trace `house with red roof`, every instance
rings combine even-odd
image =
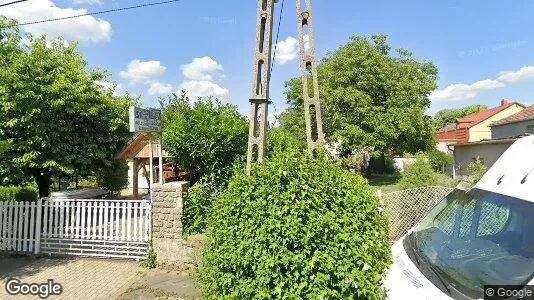
[[[480,141],[493,138],[492,137],[491,125],[495,122],[507,118],[520,112],[525,109],[525,105],[517,102],[513,102],[506,100],[502,100],[500,106],[489,109],[482,109],[477,112],[461,118],[458,118],[455,123],[450,124],[441,129],[436,133],[436,137],[441,149],[444,144],[459,144]]]
[[[491,125],[492,133],[492,139],[499,139],[523,135],[526,134],[534,134],[534,105],[529,107],[528,107],[518,113],[508,117],[492,123]]]

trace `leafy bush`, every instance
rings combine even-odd
[[[380,299],[384,294],[380,283],[391,260],[388,239],[386,217],[380,213],[379,205],[365,179],[358,175],[344,171],[330,162],[322,159],[312,159],[306,154],[296,155],[297,151],[288,151],[294,154],[274,154],[267,160],[253,169],[252,176],[246,176],[241,172],[236,172],[229,183],[228,189],[218,197],[208,220],[207,243],[202,253],[202,261],[199,268],[199,279],[205,299],[277,299],[281,298],[298,299]]]
[[[480,180],[483,176],[486,173],[487,169],[485,165],[481,160],[477,158],[475,161],[471,162],[468,166],[469,181],[473,184],[474,184]]]
[[[399,182],[400,188],[406,189],[422,187],[436,185],[438,182],[438,176],[429,163],[428,164],[424,155],[421,153],[417,155],[416,160],[412,163],[408,164],[404,167],[404,171]]]
[[[111,165],[103,168],[98,172],[96,178],[98,186],[108,190],[110,195],[115,196],[119,194],[123,189],[127,187],[128,183],[128,172],[129,168],[127,162],[124,160],[114,160]]]
[[[235,160],[245,156],[247,148],[248,130],[248,120],[240,114],[236,106],[208,98],[200,99],[192,104],[189,98],[184,93],[181,97],[174,94],[161,102],[163,109],[163,137],[166,150],[173,156],[177,164],[190,172],[191,180],[193,184],[201,178],[217,172],[224,174],[230,174]]]
[[[453,158],[452,154],[448,154],[443,152],[436,149],[434,149],[429,152],[429,162],[433,169],[437,171],[441,171],[443,166],[445,166],[453,164]]]
[[[38,201],[38,192],[36,188],[32,187],[5,186],[0,186],[0,202],[15,202],[34,201]]]
[[[183,214],[182,218],[183,228],[183,234],[187,236],[202,233],[204,233],[207,227],[207,219],[212,206],[219,194],[220,187],[213,178],[203,178],[192,186],[183,198]]]

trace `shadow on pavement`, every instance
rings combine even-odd
[[[13,278],[19,278],[34,275],[50,267],[68,264],[74,259],[68,258],[35,257],[23,256],[0,256],[0,279],[1,281]]]

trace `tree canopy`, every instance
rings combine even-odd
[[[204,177],[218,174],[217,178],[226,179],[236,159],[243,158],[247,150],[248,122],[246,118],[240,114],[236,106],[222,102],[216,99],[208,98],[202,98],[193,102],[185,93],[180,96],[173,94],[162,100],[163,114],[163,135],[164,147],[173,157],[176,163],[190,172],[191,179],[193,183]]]
[[[134,101],[128,96],[114,97],[112,90],[103,88],[98,82],[106,79],[107,73],[100,70],[90,70],[83,56],[76,49],[77,43],[66,44],[63,40],[48,41],[45,37],[26,36],[28,41],[23,43],[19,31],[14,22],[0,17],[0,141],[9,142],[3,154],[4,163],[0,164],[0,180],[9,182],[14,174],[19,174],[25,179],[34,179],[39,187],[40,197],[48,196],[52,175],[57,174],[89,173],[112,163],[115,154],[128,140],[127,108]]]
[[[451,123],[454,123],[457,119],[479,111],[481,109],[485,109],[489,108],[485,105],[479,104],[474,104],[463,108],[453,109],[445,109],[438,111],[435,115],[433,119],[434,125],[437,130]]]
[[[324,119],[324,129],[329,141],[341,141],[341,151],[346,153],[364,148],[370,148],[377,152],[413,153],[430,148],[434,145],[432,119],[424,114],[430,103],[428,95],[437,88],[437,67],[430,62],[416,60],[408,50],[400,49],[393,55],[386,36],[374,34],[371,38],[357,36],[353,36],[348,43],[326,56],[319,65],[318,70],[320,93]],[[302,115],[302,85],[299,77],[286,82],[286,94],[289,107],[280,117],[281,127],[304,138],[304,119]]]

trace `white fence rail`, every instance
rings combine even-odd
[[[407,231],[417,223],[427,214],[429,210],[453,190],[452,188],[435,186],[425,187],[398,191],[381,195],[381,201],[384,206],[389,218],[389,237],[392,242],[396,241],[407,233]]]
[[[150,239],[151,225],[151,205],[143,201],[128,201],[69,199],[46,199],[36,202],[0,203],[0,251],[71,255],[142,259],[146,256]]]
[[[18,253],[32,253],[39,250],[39,240],[37,232],[39,227],[41,226],[38,213],[41,205],[41,201],[37,202],[16,202],[12,203],[0,202],[0,251],[6,251]]]

